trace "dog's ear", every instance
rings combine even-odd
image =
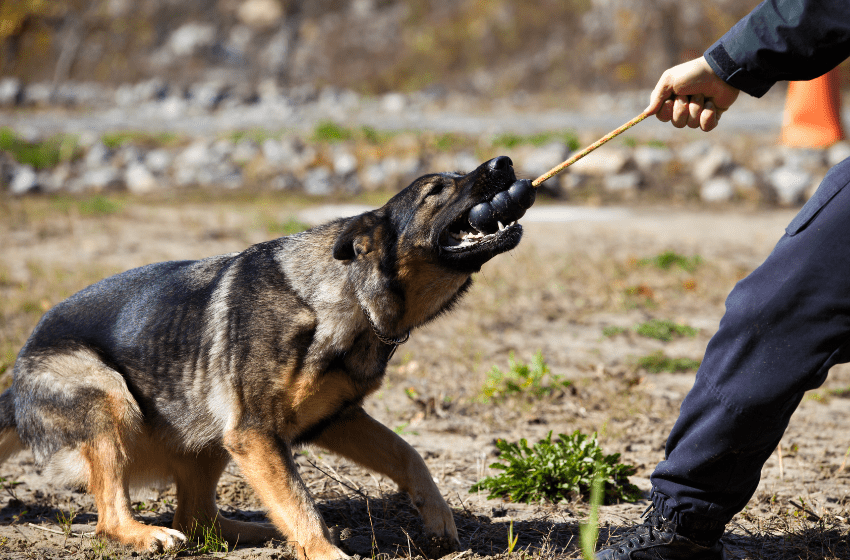
[[[351,219],[338,236],[334,244],[332,253],[334,258],[338,260],[350,260],[358,256],[371,252],[372,248],[372,238],[371,233],[379,220],[373,212],[369,212]]]

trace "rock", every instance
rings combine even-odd
[[[117,190],[123,188],[125,185],[123,178],[117,169],[113,167],[99,167],[101,168],[87,169],[79,179],[79,185],[84,189],[91,189],[99,191],[108,190]]]
[[[226,88],[220,84],[212,82],[195,84],[189,88],[188,94],[190,103],[203,109],[209,111],[216,109],[221,102],[226,96]]]
[[[702,201],[711,203],[726,202],[731,200],[735,193],[735,188],[731,180],[726,177],[716,177],[707,180],[700,188],[700,197]]]
[[[418,172],[420,168],[420,161],[418,157],[411,155],[412,156],[398,158],[396,157],[388,157],[383,160],[383,167],[387,174],[396,179],[401,178],[410,178]]]
[[[289,143],[285,143],[273,138],[266,138],[260,147],[267,164],[277,167],[283,166],[293,158],[293,145]]]
[[[192,167],[200,167],[213,162],[212,152],[205,141],[200,140],[195,142],[181,152],[177,157],[180,165]]]
[[[13,172],[12,178],[9,187],[10,193],[17,195],[22,195],[39,190],[39,184],[37,175],[33,168],[27,165],[17,167]]]
[[[522,171],[534,177],[540,176],[565,160],[569,154],[569,149],[563,142],[552,142],[542,146],[523,153],[519,162],[515,162]]]
[[[172,163],[172,154],[168,151],[159,147],[147,153],[144,158],[144,163],[151,172],[156,173],[164,173]]]
[[[140,163],[131,163],[126,169],[124,178],[127,189],[131,192],[138,194],[148,193],[154,191],[158,188],[159,184],[153,173],[151,173],[145,165]]]
[[[283,11],[279,0],[246,0],[241,3],[236,11],[236,15],[239,20],[246,25],[257,28],[266,28],[275,26],[283,17]]]
[[[560,174],[558,181],[561,190],[568,193],[582,187],[588,181],[588,176],[580,173],[571,172],[569,170]],[[550,179],[549,181],[543,183],[540,187],[548,187],[550,182],[554,179]]]
[[[249,162],[255,158],[260,151],[256,143],[249,139],[244,138],[239,140],[235,146],[232,153],[232,160],[237,163],[243,164]]]
[[[361,182],[366,190],[377,190],[385,186],[388,181],[388,176],[381,162],[376,162],[366,167],[361,174]]]
[[[732,157],[728,150],[719,146],[715,146],[703,155],[692,162],[693,167],[692,174],[698,183],[704,183],[710,179],[729,170],[733,162]]]
[[[769,184],[775,192],[778,200],[780,204],[788,206],[798,204],[801,200],[807,188],[811,183],[813,178],[811,174],[805,170],[788,166],[782,166],[769,174],[767,178]]]
[[[843,141],[833,145],[826,150],[826,162],[829,167],[835,166],[842,161],[850,157],[850,142]]]
[[[51,100],[53,89],[49,84],[39,83],[34,83],[26,86],[22,91],[22,103],[28,105],[37,105],[41,106],[49,104]]]
[[[197,50],[202,48],[212,46],[216,39],[216,30],[214,26],[197,22],[191,22],[183,25],[174,31],[169,38],[167,45],[171,52],[176,56],[181,57],[194,55]]]
[[[165,119],[173,119],[181,117],[186,114],[188,107],[188,102],[183,97],[176,95],[171,95],[162,101],[159,105],[159,109],[161,113],[161,117]]]
[[[734,187],[736,194],[739,194],[743,199],[751,201],[759,201],[763,195],[759,185],[760,182],[757,174],[746,167],[738,166],[734,168],[729,177]]]
[[[685,163],[687,165],[694,165],[698,159],[706,155],[711,151],[713,144],[707,140],[702,140],[690,143],[678,149],[678,159]]]
[[[182,185],[189,185],[197,183],[202,184],[207,184],[212,178],[212,168],[216,163],[211,151],[206,142],[201,140],[192,144],[176,156],[174,161],[175,177],[177,184]]]
[[[333,156],[333,170],[335,174],[344,177],[354,173],[357,168],[357,159],[353,154],[346,150],[337,150]]]
[[[625,170],[628,164],[632,161],[630,155],[626,150],[616,147],[602,146],[581,159],[572,165],[571,168],[574,172],[592,175],[611,175],[619,173]]]
[[[332,174],[329,168],[321,166],[307,172],[304,177],[303,182],[303,187],[306,194],[314,196],[326,196],[333,193],[333,189]]]
[[[793,148],[784,147],[781,148],[784,158],[784,166],[797,168],[813,172],[819,171],[826,164],[825,151],[821,149]]]
[[[403,112],[407,104],[405,96],[400,93],[389,93],[384,95],[381,101],[381,109],[388,113],[398,114]]]
[[[638,170],[610,175],[606,175],[603,179],[603,185],[606,191],[623,193],[636,191],[639,188],[642,181],[642,174]]]
[[[21,82],[17,78],[7,77],[0,80],[0,106],[12,106],[17,105],[22,102],[23,98],[22,93],[22,87]]]
[[[642,145],[635,148],[632,156],[638,168],[645,173],[652,173],[656,172],[667,163],[674,159],[674,153],[669,147],[661,147]]]
[[[455,165],[453,169],[441,169],[438,171],[452,171],[469,172],[477,168],[482,162],[473,154],[469,152],[460,152],[453,157]]]
[[[112,157],[113,154],[102,142],[98,141],[90,147],[83,159],[85,166],[90,168],[95,167],[99,167],[107,164]]]

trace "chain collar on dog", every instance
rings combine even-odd
[[[393,346],[393,354],[398,346],[406,342],[409,338],[410,334],[410,329],[404,336],[397,338],[392,338],[382,334],[368,312],[361,306],[362,311],[366,317],[374,333],[379,340],[386,345]]]

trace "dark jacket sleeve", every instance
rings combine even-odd
[[[753,96],[761,97],[779,80],[809,80],[826,73],[850,55],[850,3],[846,0],[765,0],[734,26],[706,51],[704,56],[711,67],[723,80]]]

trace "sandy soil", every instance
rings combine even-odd
[[[495,438],[537,440],[548,433],[599,432],[603,447],[638,468],[632,481],[645,491],[681,402],[693,382],[693,372],[652,374],[636,366],[637,358],[659,350],[670,356],[699,359],[723,312],[723,301],[730,288],[768,254],[793,212],[693,211],[653,208],[627,211],[608,221],[576,220],[565,223],[529,223],[519,248],[486,264],[473,289],[455,312],[414,333],[391,361],[385,386],[367,405],[369,413],[400,433],[421,453],[454,511],[466,556],[495,556],[506,552],[508,524],[513,519],[519,550],[534,556],[577,558],[578,528],[589,508],[578,500],[560,504],[515,504],[468,492],[496,459]],[[230,252],[269,237],[267,218],[284,221],[299,211],[279,200],[262,204],[179,204],[126,203],[120,211],[94,217],[40,203],[8,202],[0,229],[0,302],[8,306],[1,332],[3,349],[20,343],[44,309],[99,277],[149,262]],[[825,386],[809,395],[795,415],[781,447],[765,465],[761,485],[745,511],[730,525],[726,540],[734,558],[850,558],[847,540],[849,472],[844,467],[850,430],[850,368],[836,367]],[[91,497],[48,480],[26,452],[0,467],[6,491],[0,494],[0,558],[123,557],[133,553],[92,538],[97,515]],[[346,551],[361,555],[417,556],[419,547],[416,515],[390,482],[332,456],[308,450],[296,456],[304,478]],[[524,362],[539,350],[553,372],[572,381],[572,388],[542,399],[514,397],[497,404],[480,402],[479,393],[492,366],[507,370],[509,354]],[[232,465],[219,484],[218,497],[225,515],[245,519],[263,519],[262,507]],[[169,523],[173,514],[173,488],[143,490],[133,504],[146,522]],[[698,335],[665,342],[637,336],[630,328],[651,318],[668,319],[700,329]],[[604,507],[601,511],[603,540],[638,519],[648,501]],[[263,547],[241,547],[222,555],[228,558],[283,558],[292,555],[283,542],[272,542]],[[666,251],[702,258],[696,269],[661,269],[641,262]],[[625,327],[622,334],[604,336],[604,327]],[[73,525],[61,521],[73,515]]]

